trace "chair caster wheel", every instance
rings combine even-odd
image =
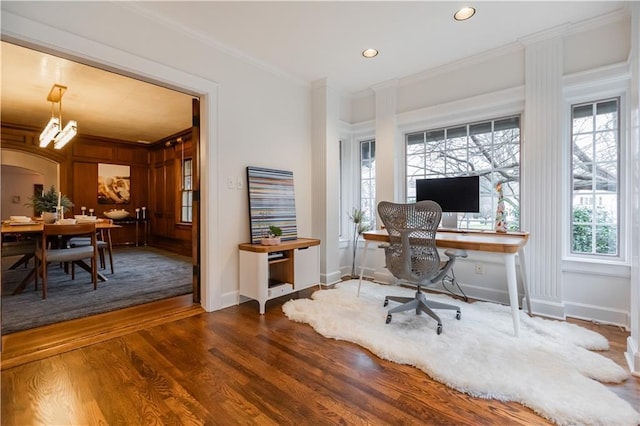
[[[437,333],[439,336],[442,332],[442,324],[438,324],[437,329]]]
[[[391,322],[392,316],[391,314],[388,314],[386,318],[386,324],[389,324]]]
[[[457,311],[456,315],[456,319],[459,320],[461,319],[461,312],[459,311]]]
[[[383,307],[386,307],[388,305],[389,301],[388,299],[385,299],[383,305]]]

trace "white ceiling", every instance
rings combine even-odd
[[[567,23],[577,23],[624,8],[627,2],[606,1],[528,2],[485,1],[473,2],[478,12],[470,21],[455,22],[451,16],[463,2],[340,1],[276,2],[264,1],[196,2],[116,2],[117,6],[154,18],[175,29],[188,33],[214,47],[276,73],[306,84],[324,78],[347,93],[356,93],[379,83],[417,73],[515,42],[524,37]],[[76,119],[81,133],[133,141],[155,141],[189,127],[191,120],[191,96],[155,86],[2,42],[2,121],[43,128],[51,114],[51,105],[45,99],[53,83],[67,84],[68,89],[63,98],[63,122]],[[369,46],[378,49],[381,55],[372,59],[364,59],[360,53]]]

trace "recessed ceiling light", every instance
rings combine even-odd
[[[363,56],[366,58],[372,58],[378,55],[378,50],[370,48],[368,49],[367,49],[362,52],[362,56]]]
[[[458,21],[463,21],[468,19],[475,15],[476,9],[472,7],[464,7],[457,11],[454,15],[454,19]]]

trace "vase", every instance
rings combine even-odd
[[[261,239],[261,244],[267,246],[279,245],[281,242],[281,237],[266,237]]]
[[[42,212],[42,214],[43,222],[47,224],[52,224],[56,222],[58,216],[57,212]]]

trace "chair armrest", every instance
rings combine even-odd
[[[444,251],[444,254],[450,258],[456,258],[461,257],[459,258],[464,258],[468,257],[468,255],[466,251],[462,249],[448,249]]]

